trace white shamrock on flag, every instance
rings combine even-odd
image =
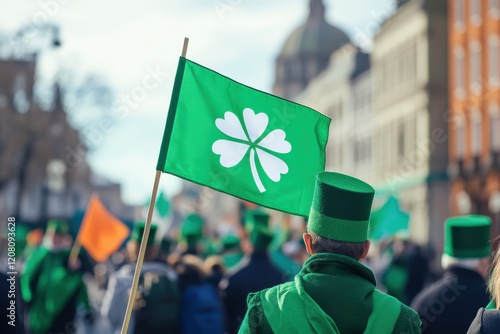
[[[290,143],[285,140],[286,134],[283,130],[277,129],[272,131],[262,138],[261,137],[267,128],[269,121],[268,116],[264,113],[255,114],[253,110],[249,108],[243,109],[244,129],[238,118],[234,113],[227,111],[224,115],[224,119],[218,118],[215,122],[216,127],[222,132],[235,140],[229,140],[221,139],[214,142],[212,146],[212,150],[215,154],[220,155],[220,162],[223,167],[229,168],[239,164],[250,149],[250,165],[253,178],[257,186],[258,190],[262,193],[266,191],[259,176],[256,166],[256,155],[262,167],[266,174],[272,181],[276,182],[280,181],[281,174],[287,174],[289,169],[286,163],[279,158],[272,154],[272,152],[285,154],[290,152],[292,147]]]

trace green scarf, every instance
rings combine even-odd
[[[492,310],[496,309],[496,304],[494,300],[491,300],[487,306],[484,308],[489,310],[494,309]]]
[[[352,331],[370,333],[391,333],[400,312],[400,303],[395,299],[382,293],[375,289],[375,280],[370,270],[355,260],[345,256],[333,254],[320,253],[313,256],[306,261],[302,270],[295,278],[295,282],[290,282],[261,292],[260,297],[266,318],[273,331],[277,333],[336,333]],[[331,318],[332,313],[337,323]]]
[[[29,303],[29,315],[30,327],[33,333],[46,333],[60,312],[66,307],[69,300],[83,288],[82,273],[69,271],[66,266],[69,256],[69,251],[52,252],[47,249],[42,247],[35,251],[31,258],[27,260],[24,271],[21,277],[22,292],[22,296],[25,301]]]

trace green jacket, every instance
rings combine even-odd
[[[322,253],[311,256],[305,263],[303,268],[293,281],[249,295],[247,300],[248,309],[239,333],[383,333],[420,333],[420,320],[417,314],[412,310],[392,297],[386,295],[375,289],[375,278],[370,270],[354,259],[341,255]]]
[[[29,317],[29,326],[33,334],[40,334],[48,332],[54,321],[63,310],[68,306],[68,302],[76,296],[80,303],[84,306],[86,310],[90,309],[86,288],[82,279],[82,273],[78,271],[70,271],[66,266],[69,256],[69,250],[65,250],[57,252],[53,252],[44,247],[39,247],[27,260],[20,279],[22,299],[29,305],[28,309]]]

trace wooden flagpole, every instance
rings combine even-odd
[[[122,327],[121,334],[126,334],[128,330],[129,325],[136,294],[140,275],[142,268],[145,253],[150,230],[152,217],[156,200],[160,178],[162,172],[157,170],[153,187],[151,199],[148,210],[147,218],[146,222],[143,236],[141,242],[132,285],[130,292],[126,311],[124,321]],[[189,40],[187,37],[185,37],[181,56],[186,57]]]

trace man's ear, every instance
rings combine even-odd
[[[303,235],[303,239],[305,244],[306,250],[308,254],[313,255],[314,253],[313,249],[312,248],[312,240],[311,235],[307,234],[309,233],[304,233]]]
[[[371,243],[370,240],[366,240],[368,241],[365,241],[364,246],[364,250],[362,256],[360,257],[360,261],[361,260],[365,259],[368,254]]]

